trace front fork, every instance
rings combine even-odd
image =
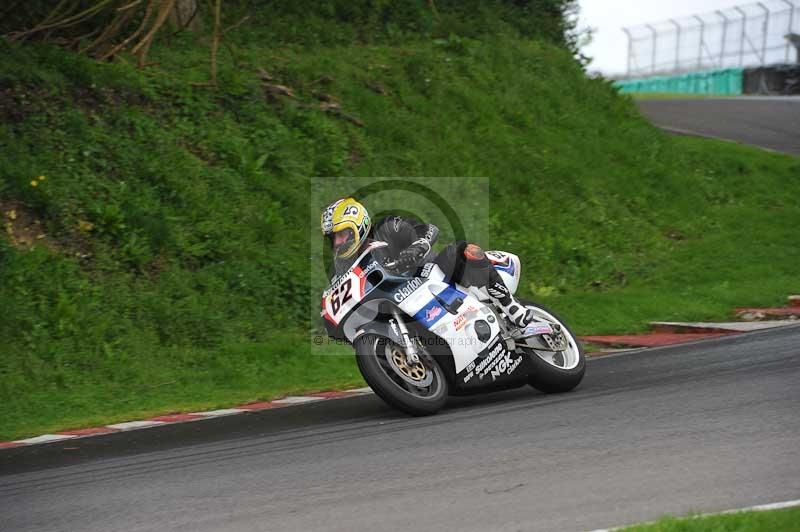
[[[413,342],[403,318],[402,314],[396,309],[392,309],[393,320],[391,320],[390,325],[397,326],[404,341],[406,349],[406,357],[410,364],[418,364],[420,360],[419,354],[416,343]]]

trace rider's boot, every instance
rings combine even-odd
[[[472,271],[474,277],[481,277],[488,294],[507,316],[510,322],[517,327],[522,328],[528,325],[534,318],[533,312],[515,299],[480,247],[473,244],[467,244],[464,250],[464,256]]]
[[[506,315],[511,323],[517,327],[522,328],[526,327],[534,318],[534,312],[527,308],[515,299],[511,294],[502,279],[498,275],[496,281],[486,286],[487,292]]]

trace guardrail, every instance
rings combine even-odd
[[[701,70],[721,70],[733,67],[745,67],[794,62],[794,48],[787,36],[793,33],[800,33],[800,4],[795,0],[765,0],[760,2],[737,6],[727,9],[631,27],[623,28],[628,40],[626,78],[660,75],[669,75]]]

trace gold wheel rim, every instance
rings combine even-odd
[[[409,364],[405,353],[398,349],[392,349],[390,355],[393,363],[397,369],[410,379],[417,382],[423,381],[427,375],[427,371],[425,367],[421,362],[411,365]]]

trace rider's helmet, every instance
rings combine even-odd
[[[338,200],[327,207],[323,212],[321,218],[321,228],[323,233],[328,240],[336,258],[348,258],[355,254],[367,237],[371,226],[370,216],[364,206],[353,198],[344,198]]]

